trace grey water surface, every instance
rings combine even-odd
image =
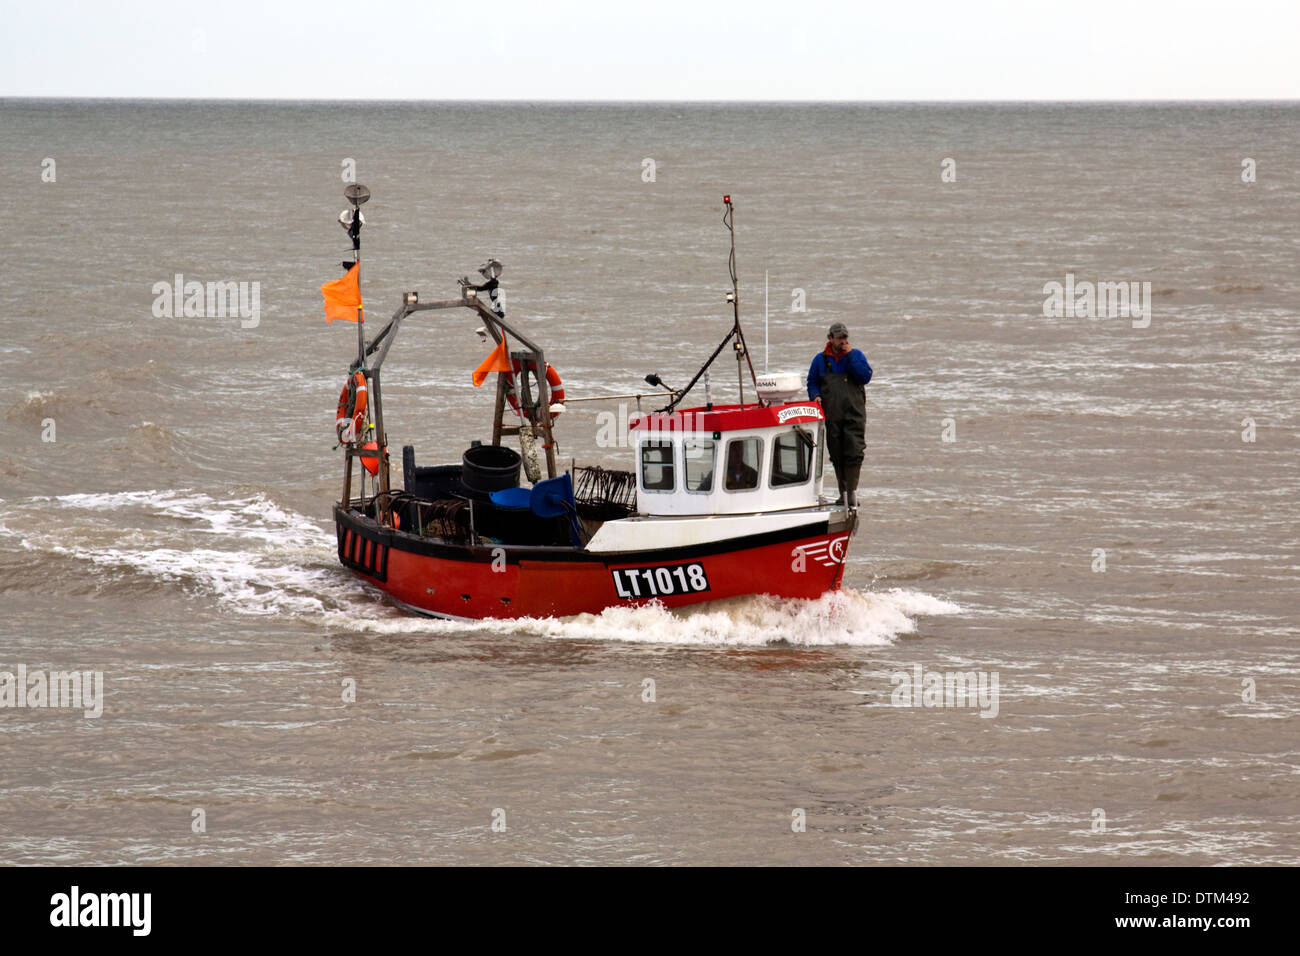
[[[765,864],[1293,864],[1300,860],[1300,433],[1299,428],[1300,109],[1294,104],[784,105],[123,102],[0,99],[0,180],[6,196],[0,286],[0,671],[102,671],[102,715],[71,708],[0,706],[0,862],[221,864],[602,863]],[[369,188],[362,285],[375,329],[409,290],[444,298],[489,255],[503,260],[509,315],[544,345],[571,398],[636,391],[649,371],[685,383],[730,327],[722,194],[735,200],[742,317],[756,364],[802,372],[838,319],[874,365],[860,515],[842,592],[808,603],[754,597],[674,614],[650,607],[560,621],[468,624],[411,617],[338,567],[329,517],[343,471],[332,427],[356,326],[324,322],[318,285],[339,275],[345,161]],[[434,312],[409,320],[384,372],[388,430],[427,463],[452,462],[489,428],[491,391],[469,387],[469,372],[487,354],[468,315]],[[258,283],[257,317],[156,315],[157,285],[185,281]],[[1139,283],[1150,318],[1044,315],[1045,286],[1070,282]],[[999,681],[996,708],[895,706],[916,665],[926,674],[973,671]],[[597,446],[598,408],[572,404],[559,425],[561,459],[628,467],[629,451]],[[715,400],[735,400],[735,368],[728,352],[709,381]]]

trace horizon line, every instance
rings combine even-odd
[[[914,105],[1103,104],[1184,105],[1212,103],[1271,104],[1300,104],[1300,97],[1123,98],[1070,99],[1050,98],[974,98],[940,99],[931,98],[831,99],[713,99],[598,98],[594,99],[521,97],[517,98],[470,98],[302,97],[150,96],[98,96],[55,94],[18,94],[0,93],[0,101],[23,100],[79,102],[261,103],[380,104],[405,103],[447,104],[632,105],[867,105],[890,104]]]

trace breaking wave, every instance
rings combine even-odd
[[[7,407],[4,413],[5,420],[24,424],[40,424],[45,418],[62,416],[72,407],[66,398],[53,392],[28,391],[23,399]],[[92,404],[87,399],[87,405]]]

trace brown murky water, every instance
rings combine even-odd
[[[0,100],[0,176],[11,206],[0,240],[0,365],[9,387],[0,405],[0,671],[102,671],[102,716],[70,708],[0,708],[0,859],[12,863],[1297,863],[1300,832],[1297,633],[1300,621],[1297,255],[1300,251],[1300,111],[1294,106],[545,106],[70,103]],[[832,320],[844,320],[873,363],[862,515],[842,593],[816,602],[738,601],[677,616],[647,608],[573,620],[471,625],[410,618],[337,568],[328,516],[341,470],[331,420],[355,330],[323,322],[317,285],[337,275],[343,160],[370,189],[364,286],[372,317],[386,315],[407,288],[443,295],[490,254],[504,260],[510,314],[544,343],[571,395],[629,392],[648,371],[684,382],[726,331],[726,245],[719,196],[736,199],[743,314],[756,359],[763,359],[763,279],[770,281],[770,367],[804,370]],[[488,425],[489,397],[466,384],[484,349],[463,316],[411,321],[385,371],[390,432],[428,462],[451,461]],[[185,279],[259,283],[259,319],[154,317],[155,283]],[[1149,318],[1044,316],[1045,283],[1149,282]],[[894,707],[896,686],[920,673],[973,672],[998,679],[996,707]],[[563,456],[618,465],[627,453],[596,447],[596,411],[573,408],[560,425]]]

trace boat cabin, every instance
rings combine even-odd
[[[638,512],[643,515],[718,515],[759,513],[816,507],[821,493],[825,420],[821,408],[812,402],[766,405],[718,405],[642,415],[629,421],[629,437],[635,449]]]

